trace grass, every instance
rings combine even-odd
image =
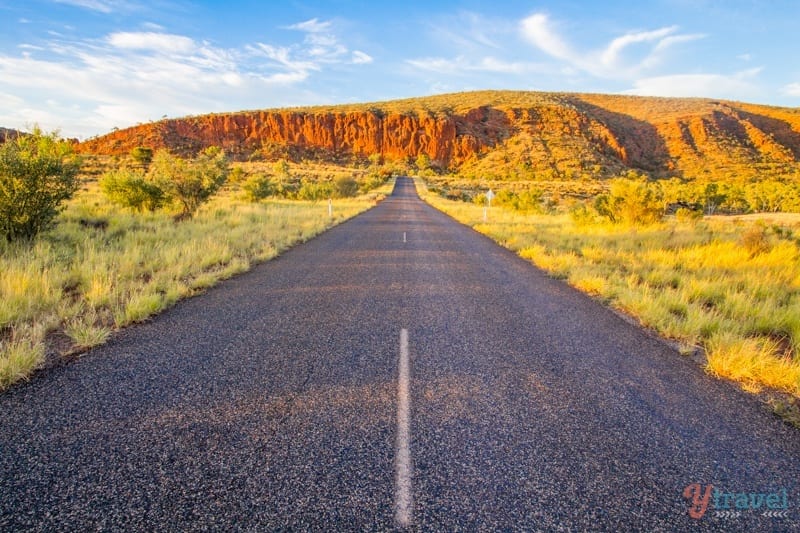
[[[764,387],[800,396],[800,215],[729,217],[711,217],[699,222],[679,222],[673,218],[648,227],[630,227],[600,223],[578,224],[567,214],[520,214],[494,207],[489,210],[488,222],[483,222],[483,207],[444,199],[419,187],[426,201],[520,254],[544,270],[620,310],[636,317],[641,323],[680,343],[682,353],[693,353],[695,346],[706,351],[708,373],[737,381],[751,391]]]
[[[391,183],[367,195],[333,201],[333,217],[328,216],[328,202],[269,200],[258,203],[245,202],[238,191],[227,190],[201,208],[193,219],[176,222],[170,212],[139,214],[120,211],[105,200],[95,183],[89,183],[71,202],[60,216],[58,225],[32,243],[0,243],[0,391],[28,376],[45,361],[48,333],[61,332],[71,340],[75,351],[102,344],[114,330],[146,319],[172,305],[179,299],[194,295],[222,280],[247,270],[254,264],[274,257],[294,244],[307,240],[321,232],[371,207],[380,195],[388,193]]]

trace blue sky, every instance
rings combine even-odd
[[[785,0],[528,1],[343,1],[37,0],[0,0],[0,126],[24,129],[34,124],[82,138],[147,121],[193,114],[304,105],[372,101],[478,89],[506,89],[714,97],[793,107],[800,105],[800,30],[800,2]]]

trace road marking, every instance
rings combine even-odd
[[[412,519],[412,500],[410,442],[410,417],[408,333],[407,329],[401,329],[400,340],[400,352],[398,372],[398,393],[396,455],[395,520],[398,526],[407,527],[411,525]]]
[[[403,232],[403,242],[406,243],[407,241],[406,232]]]

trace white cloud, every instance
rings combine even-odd
[[[353,50],[351,58],[351,63],[356,64],[368,64],[373,62],[373,58],[369,55],[363,52],[358,50]]]
[[[309,20],[284,27],[287,29],[297,30],[312,33],[325,33],[330,31],[332,23],[329,21],[320,22],[316,17]]]
[[[522,20],[521,25],[523,36],[530,42],[548,54],[554,57],[576,63],[582,62],[577,55],[550,26],[549,17],[544,14],[534,14]]]
[[[108,43],[112,46],[118,48],[136,50],[150,50],[158,52],[181,53],[187,53],[193,51],[196,47],[194,40],[184,36],[163,33],[149,32],[119,32],[110,34],[107,38]]]
[[[520,31],[523,38],[550,56],[565,62],[570,66],[598,77],[613,79],[634,79],[640,76],[642,72],[651,69],[660,63],[664,53],[675,45],[705,38],[703,34],[676,34],[679,28],[675,26],[669,26],[648,31],[629,32],[613,39],[600,49],[585,51],[575,50],[559,33],[546,14],[536,13],[520,21]],[[637,45],[645,45],[644,53],[641,46],[637,47],[639,60],[625,60],[624,54]]]
[[[734,99],[744,99],[752,96],[758,91],[753,79],[759,74],[761,69],[755,68],[729,75],[715,74],[679,74],[659,76],[640,79],[634,82],[634,87],[624,93],[645,96],[700,97],[708,97]]]
[[[454,47],[461,51],[489,48],[499,50],[503,48],[501,43],[513,29],[513,25],[505,20],[490,18],[473,12],[463,11],[454,15],[443,17],[430,23],[430,36],[449,47]]]
[[[406,63],[420,70],[455,75],[476,72],[506,74],[524,74],[547,71],[546,67],[540,64],[527,62],[509,62],[489,56],[476,61],[462,56],[451,59],[436,57],[405,60]]]
[[[793,97],[800,97],[800,82],[794,82],[796,83],[791,83],[784,86],[781,91],[785,95]]]
[[[121,0],[53,0],[57,3],[65,4],[100,12],[108,14],[120,10],[126,10],[130,8],[130,4],[128,2]]]
[[[95,40],[67,40],[63,35],[39,47],[23,47],[16,56],[0,52],[0,77],[3,81],[3,90],[14,98],[0,98],[0,125],[18,128],[37,121],[45,129],[61,128],[65,135],[90,135],[158,118],[163,115],[176,116],[229,110],[232,100],[241,108],[260,108],[279,105],[301,105],[313,98],[318,103],[324,99],[297,86],[321,71],[343,65],[363,65],[372,61],[372,56],[360,50],[351,51],[337,39],[328,22],[308,21],[299,25],[307,35],[298,42],[284,46],[257,43],[238,48],[223,48],[185,36],[158,31],[116,32]],[[64,102],[63,106],[47,105],[47,99]],[[314,34],[316,44],[307,36]]]
[[[613,67],[617,65],[621,52],[630,45],[637,43],[659,41],[655,49],[670,41],[666,40],[670,34],[677,30],[677,26],[672,26],[648,32],[639,32],[629,33],[617,38],[613,39],[601,54],[601,60],[604,65]],[[671,40],[674,41],[675,37],[674,35]]]

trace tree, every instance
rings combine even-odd
[[[286,180],[291,178],[290,167],[289,163],[284,159],[275,162],[274,167],[274,171],[277,176],[280,180]]]
[[[192,216],[200,206],[207,201],[220,189],[227,179],[228,171],[228,161],[223,151],[217,147],[209,147],[192,160],[185,160],[172,155],[165,150],[161,150],[155,154],[148,176],[149,179],[165,192],[167,196],[181,204],[183,216]]]
[[[431,160],[427,153],[421,153],[416,159],[415,164],[417,168],[421,173],[431,168]]]
[[[77,177],[80,167],[80,159],[74,155],[71,144],[57,137],[56,133],[46,134],[36,127],[31,135],[21,135],[0,145],[0,233],[9,241],[21,239],[29,240],[52,225],[55,218],[62,209],[62,203],[73,196],[79,185]]]
[[[333,186],[334,195],[339,198],[346,198],[356,196],[359,189],[359,184],[352,176],[341,176],[334,179]]]
[[[266,176],[257,174],[250,177],[243,183],[242,188],[245,193],[245,197],[250,201],[257,202],[273,194],[274,190],[271,180]]]
[[[114,203],[139,212],[146,210],[154,211],[163,206],[166,200],[166,196],[163,190],[153,182],[147,180],[143,172],[126,169],[107,172],[100,180],[100,186],[105,195]]]
[[[153,151],[151,148],[143,147],[136,147],[131,150],[130,154],[134,161],[141,166],[146,169],[152,161],[153,157]]]
[[[659,188],[643,179],[632,179],[618,178],[611,182],[610,190],[608,194],[599,195],[595,200],[594,206],[598,213],[612,222],[633,225],[650,224],[659,221],[665,212]]]

